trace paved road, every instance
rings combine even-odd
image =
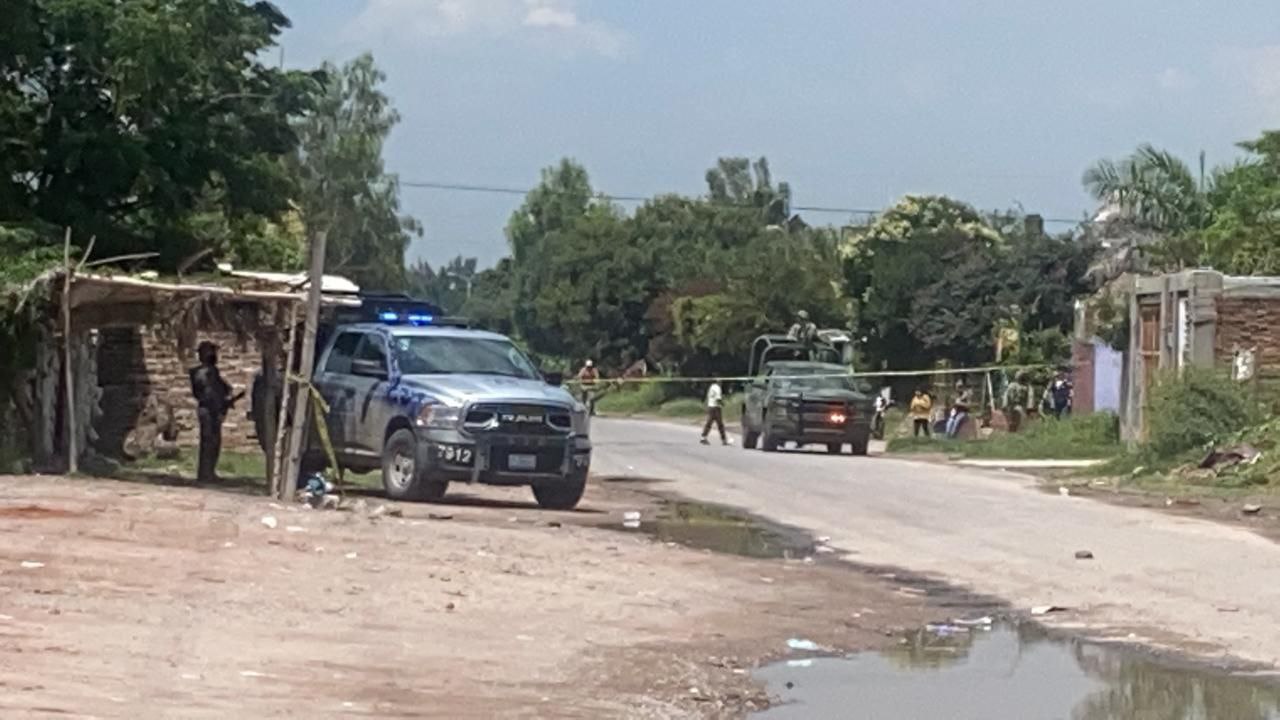
[[[961,468],[882,457],[858,458],[810,453],[768,454],[731,447],[697,445],[697,429],[654,422],[599,419],[593,427],[597,451],[592,470],[600,476],[635,476],[673,480],[671,488],[691,498],[730,505],[831,538],[831,545],[856,554],[851,559],[927,573],[1009,601],[1017,609],[1052,603],[1080,610],[1057,618],[1059,623],[1086,626],[1098,636],[1133,639],[1213,656],[1220,654],[1280,667],[1280,547],[1244,529],[1037,491],[1029,478],[991,470]],[[1096,560],[1075,560],[1075,551],[1092,550]]]

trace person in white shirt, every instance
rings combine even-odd
[[[729,445],[723,420],[723,391],[720,383],[717,379],[709,386],[706,397],[706,403],[707,419],[702,432],[701,444],[709,444],[708,437],[714,424],[718,431],[723,445]]]

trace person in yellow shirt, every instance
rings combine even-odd
[[[917,389],[914,393],[909,410],[914,426],[914,436],[919,437],[923,431],[924,437],[931,437],[930,420],[932,409],[932,399],[923,389]]]

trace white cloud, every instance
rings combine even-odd
[[[354,23],[352,32],[362,40],[376,39],[403,42],[421,42],[425,39],[481,37],[490,39],[526,37],[531,40],[554,40],[553,47],[563,50],[584,50],[612,57],[620,54],[625,44],[625,35],[604,23],[583,19],[576,10],[574,0],[366,0],[366,5]]]
[[[571,29],[579,27],[579,21],[576,13],[570,10],[542,5],[531,6],[524,20],[523,24],[529,27]]]

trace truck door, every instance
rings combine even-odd
[[[347,418],[350,414],[349,407],[354,401],[355,392],[351,368],[356,349],[363,337],[363,333],[347,331],[339,334],[322,360],[323,364],[314,377],[314,384],[329,406],[329,413],[326,419],[329,433],[335,452],[341,455],[349,455],[351,450],[351,438],[347,433]]]
[[[750,426],[758,430],[762,429],[764,405],[767,387],[767,371],[759,374],[750,380],[746,394],[746,405],[744,412]]]
[[[352,374],[349,384],[353,399],[345,419],[347,439],[352,453],[380,458],[386,429],[389,423],[389,399],[387,394],[389,373],[388,350],[385,337],[376,333],[369,333],[364,335],[355,352],[353,361],[359,371]]]

